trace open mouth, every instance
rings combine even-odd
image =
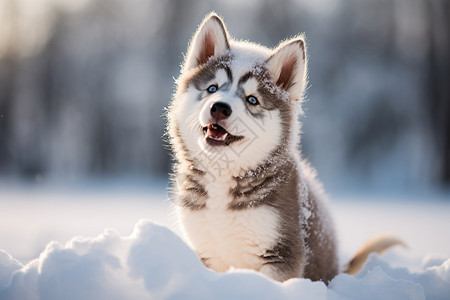
[[[212,146],[227,146],[236,141],[240,140],[244,137],[242,136],[236,136],[231,134],[225,129],[219,125],[217,124],[210,124],[202,128],[205,135],[205,139],[208,144]]]

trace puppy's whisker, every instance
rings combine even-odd
[[[188,130],[189,132],[193,132],[196,128],[200,126],[198,120],[198,114],[194,114],[190,116],[189,116],[186,121]]]

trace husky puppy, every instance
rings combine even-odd
[[[301,105],[307,78],[307,54],[304,36],[300,35],[281,43],[274,50],[250,42],[231,39],[221,18],[213,13],[205,18],[191,40],[177,85],[177,89],[168,111],[168,130],[170,141],[176,157],[174,184],[179,221],[185,238],[207,267],[219,272],[225,271],[232,267],[256,270],[280,282],[297,276],[328,282],[338,273],[338,264],[335,235],[332,221],[326,206],[326,198],[319,183],[315,178],[315,172],[301,156],[299,146]]]

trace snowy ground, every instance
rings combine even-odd
[[[340,243],[340,256],[343,265],[369,237],[379,233],[397,234],[408,245],[409,249],[395,248],[380,256],[372,256],[362,271],[357,276],[339,275],[327,286],[302,279],[291,280],[283,284],[275,283],[254,272],[234,270],[226,274],[216,274],[204,268],[197,258],[169,228],[175,229],[164,181],[158,181],[149,188],[131,187],[124,189],[109,184],[88,188],[27,188],[3,185],[0,194],[0,263],[0,299],[133,299],[158,298],[228,298],[233,297],[317,299],[426,299],[450,299],[450,202],[441,197],[417,196],[412,200],[404,197],[359,197],[332,196],[331,204]],[[148,220],[155,221],[166,226],[156,225]]]

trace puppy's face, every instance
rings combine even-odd
[[[178,88],[169,113],[170,123],[170,132],[175,141],[184,145],[178,151],[186,151],[185,155],[200,164],[199,168],[206,171],[232,172],[251,169],[269,157],[274,150],[289,142],[292,121],[294,117],[293,106],[300,106],[294,101],[299,99],[303,93],[305,65],[303,41],[299,39],[284,43],[274,51],[249,43],[241,43],[230,41],[223,23],[217,16],[211,15],[205,19],[191,42],[181,76],[178,81]]]

